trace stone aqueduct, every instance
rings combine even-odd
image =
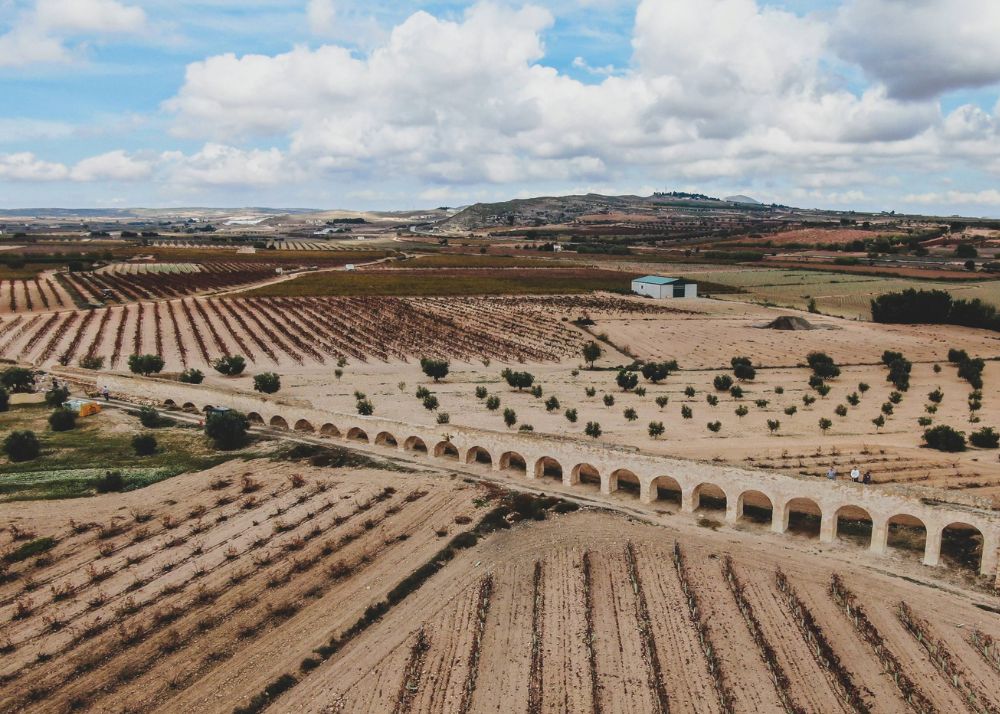
[[[428,427],[380,418],[318,410],[303,402],[223,393],[208,388],[162,380],[102,375],[101,386],[107,385],[112,394],[165,406],[201,411],[213,406],[225,406],[245,412],[255,424],[309,433],[358,445],[422,453],[432,458],[487,466],[496,471],[512,471],[529,480],[554,478],[571,487],[591,483],[604,495],[621,490],[636,493],[641,504],[652,504],[661,498],[675,498],[685,513],[697,512],[703,497],[725,498],[727,523],[735,523],[743,517],[745,502],[770,503],[772,531],[785,533],[792,512],[820,513],[820,542],[836,540],[839,521],[846,514],[872,522],[870,550],[877,554],[886,554],[891,523],[922,525],[926,530],[925,565],[939,566],[943,533],[950,527],[977,530],[983,539],[980,573],[997,576],[997,552],[1000,545],[1000,516],[981,500],[948,492],[917,492],[896,486],[868,486],[646,455],[632,449],[585,443],[572,439],[531,434],[493,432],[451,425]],[[71,380],[93,385],[93,374],[67,369],[62,375]]]

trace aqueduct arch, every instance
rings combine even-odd
[[[607,489],[607,493],[613,493],[617,491],[623,491],[639,498],[640,492],[640,481],[637,475],[632,471],[628,469],[617,469],[611,473],[608,479]]]
[[[874,520],[868,510],[855,505],[845,505],[837,509],[832,519],[833,536],[850,542],[854,542],[869,549],[873,541]]]
[[[805,497],[796,497],[788,500],[780,508],[776,509],[773,524],[774,528],[777,532],[784,533],[789,531],[798,534],[817,538],[821,537],[823,512],[818,503],[813,499]]]
[[[248,412],[247,417],[248,421],[253,425],[264,425],[265,421],[259,413],[255,412]]]
[[[394,448],[398,448],[398,443],[395,437],[387,431],[382,431],[377,434],[374,442],[376,445]]]
[[[315,429],[309,421],[305,419],[300,419],[294,424],[294,429],[296,432],[309,433],[314,433]]]
[[[886,520],[884,526],[880,528],[878,523],[873,530],[872,550],[877,553],[885,553],[890,549],[897,551],[906,552],[923,557],[926,551],[928,540],[927,536],[928,532],[924,521],[909,514],[901,513],[892,516]]]
[[[554,457],[544,456],[537,460],[534,471],[534,478],[539,479],[548,478],[563,481],[563,470],[562,466]]]
[[[488,466],[492,466],[493,462],[492,456],[485,448],[478,446],[474,446],[469,448],[466,454],[465,463],[470,464],[479,464]]]
[[[441,441],[434,447],[434,456],[438,458],[442,458],[454,460],[458,461],[460,457],[457,447],[449,441]]]
[[[270,421],[270,425],[272,428],[284,431],[287,431],[289,428],[287,421],[283,417],[275,415],[277,416],[272,417]]]
[[[772,499],[762,491],[752,489],[743,492],[737,497],[736,510],[734,516],[735,521],[741,519],[755,523],[764,524],[773,524],[774,506]]]
[[[404,450],[425,454],[429,453],[425,442],[419,436],[411,436],[404,441]]]
[[[650,502],[657,501],[675,502],[677,506],[681,506],[683,501],[682,495],[683,491],[681,484],[675,478],[665,475],[661,475],[652,480],[649,487],[649,497]]]
[[[601,475],[598,469],[594,466],[588,463],[579,463],[571,470],[569,484],[572,485],[580,485],[596,487],[599,490],[601,486]]]
[[[523,474],[527,472],[527,464],[526,460],[520,453],[513,451],[507,451],[502,454],[499,460],[499,467],[501,471],[506,471],[519,472]]]
[[[353,427],[347,432],[346,439],[350,441],[357,441],[359,442],[370,443],[370,439],[365,431],[359,427]]]
[[[340,431],[334,424],[330,423],[324,423],[320,430],[320,435],[327,437],[340,438],[342,435]]]
[[[964,522],[952,522],[942,528],[936,539],[937,565],[943,557],[951,565],[960,569],[968,569],[978,573],[981,568],[985,551],[985,540],[984,535],[979,528]],[[928,551],[932,550],[935,542],[928,542]]]
[[[725,490],[716,484],[706,482],[697,485],[692,489],[691,496],[691,512],[702,510],[707,511],[726,511],[728,504],[728,498]]]

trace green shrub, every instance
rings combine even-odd
[[[66,402],[70,395],[69,389],[65,387],[58,387],[45,392],[45,403],[51,407],[60,407]]]
[[[954,364],[958,364],[962,362],[967,361],[969,357],[966,351],[962,349],[950,348],[948,352],[948,361]]]
[[[139,456],[148,456],[156,453],[158,444],[156,438],[149,434],[141,434],[135,436],[132,440],[132,446],[135,452]]]
[[[138,415],[139,420],[143,427],[148,428],[157,428],[161,426],[163,421],[158,411],[154,408],[150,406],[144,406],[139,410]]]
[[[266,394],[272,394],[278,392],[281,386],[280,376],[273,372],[266,372],[254,376],[254,390]]]
[[[249,421],[245,415],[237,411],[214,412],[208,416],[205,425],[205,435],[213,441],[215,448],[222,450],[231,450],[240,448],[247,443],[247,431],[250,425]]]
[[[204,373],[197,369],[192,368],[182,372],[178,380],[183,383],[200,384],[204,381]]]
[[[104,356],[85,356],[80,359],[78,363],[81,368],[84,369],[96,371],[104,369],[105,361]]]
[[[427,358],[425,357],[420,360],[421,369],[425,375],[431,378],[436,382],[438,382],[449,374],[450,364],[447,360]]]
[[[49,417],[48,422],[52,431],[61,432],[72,430],[76,426],[77,412],[63,407],[60,407],[53,410]]]
[[[976,389],[982,389],[983,385],[982,374],[985,364],[984,360],[979,357],[974,359],[966,359],[958,364],[958,376],[966,381]]]
[[[662,421],[650,422],[647,429],[648,434],[651,438],[656,439],[663,435],[665,431],[665,427]]]
[[[617,373],[616,381],[617,385],[624,391],[629,391],[635,388],[638,383],[638,375],[634,372],[622,370]]]
[[[821,352],[812,352],[807,355],[807,363],[812,370],[814,375],[823,379],[834,379],[840,375],[840,370],[832,358]]]
[[[565,418],[571,423],[575,423],[578,419],[578,412],[576,408],[572,408],[566,410],[564,414]]]
[[[439,424],[450,424],[450,417],[449,413],[445,412],[439,412],[436,416],[436,422]]]
[[[533,375],[527,372],[515,372],[509,369],[504,369],[501,373],[502,378],[504,378],[508,385],[520,391],[531,387],[535,379]]]
[[[964,432],[958,431],[947,425],[940,425],[926,430],[923,435],[923,439],[927,446],[940,451],[951,452],[960,452],[966,450],[966,440]]]
[[[475,391],[475,395],[478,399],[482,400],[486,398],[488,394],[488,389],[484,386],[478,386]]]
[[[125,488],[125,482],[121,471],[107,471],[104,476],[95,480],[95,488],[97,492],[101,494],[115,492],[122,492]]]
[[[602,428],[598,422],[588,422],[585,428],[584,433],[591,438],[596,439],[600,437],[602,433]]]
[[[364,416],[371,416],[374,412],[374,407],[371,401],[365,399],[357,401],[356,407],[358,414]]]
[[[40,452],[40,445],[34,432],[26,430],[12,431],[4,440],[3,448],[9,459],[13,462],[23,462],[37,458]]]
[[[161,372],[164,366],[164,359],[158,355],[149,354],[145,355],[133,354],[128,358],[128,365],[131,372],[145,376],[152,374]]]
[[[16,367],[9,367],[0,374],[0,385],[7,391],[11,393],[30,393],[34,391],[35,385],[35,374],[31,369]]]
[[[728,391],[733,385],[733,379],[728,375],[717,375],[713,381],[714,388],[718,391]]]
[[[212,367],[218,372],[227,376],[238,376],[245,370],[246,364],[244,357],[237,355],[225,355],[212,362]]]
[[[719,421],[715,421],[707,423],[707,428],[714,433],[718,433],[722,427],[722,423]]]
[[[993,428],[987,427],[983,427],[970,435],[969,439],[973,446],[986,449],[995,449],[1000,447],[1000,435]]]

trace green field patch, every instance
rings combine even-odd
[[[304,274],[292,280],[262,287],[242,295],[263,297],[350,296],[357,295],[392,296],[514,295],[535,294],[576,294],[597,291],[630,292],[631,275],[625,272],[581,269],[516,269],[497,273],[443,269],[432,271],[408,270],[356,272],[334,272]]]

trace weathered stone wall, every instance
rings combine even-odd
[[[925,564],[938,566],[943,530],[954,525],[976,528],[984,538],[981,573],[996,574],[1000,531],[1000,517],[981,499],[944,492],[912,489],[904,486],[871,486],[731,467],[642,454],[637,450],[538,434],[503,433],[451,425],[419,426],[374,416],[368,417],[312,408],[307,402],[217,391],[209,387],[157,379],[104,375],[95,383],[93,373],[68,368],[59,372],[63,378],[97,387],[107,386],[112,394],[161,406],[165,405],[202,411],[209,407],[227,406],[248,414],[255,423],[329,436],[333,438],[427,452],[439,458],[456,458],[467,463],[488,460],[494,471],[524,464],[526,479],[542,478],[546,469],[559,474],[567,487],[580,483],[581,473],[600,480],[601,493],[609,494],[625,483],[638,484],[640,501],[652,504],[658,497],[659,489],[679,492],[683,512],[695,512],[704,489],[714,487],[726,496],[728,522],[741,519],[746,496],[761,504],[766,497],[772,507],[772,530],[781,533],[787,531],[789,515],[793,510],[821,513],[820,539],[828,543],[836,538],[838,518],[845,511],[853,518],[863,510],[872,520],[872,552],[886,553],[890,519],[901,517],[921,522],[927,531]]]

